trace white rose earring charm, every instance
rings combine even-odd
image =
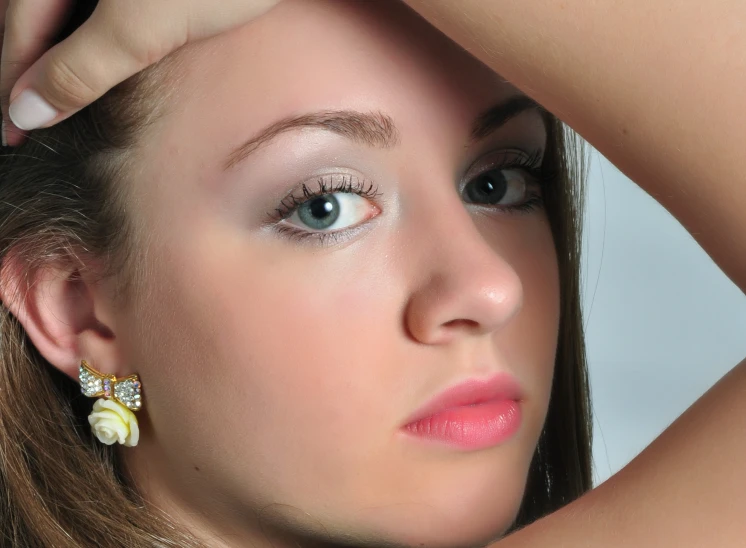
[[[142,406],[141,385],[137,375],[131,375],[118,380],[114,375],[99,373],[83,359],[79,369],[79,377],[82,393],[87,396],[100,398],[94,403],[93,411],[88,418],[92,431],[99,441],[105,444],[110,445],[116,442],[129,447],[137,445],[139,438],[139,429],[137,419],[132,411],[139,411]]]

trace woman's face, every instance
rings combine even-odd
[[[129,212],[148,248],[143,255],[144,283],[116,322],[123,358],[142,377],[145,402],[140,446],[125,453],[128,466],[148,497],[202,531],[241,547],[270,540],[277,546],[327,538],[343,544],[462,546],[484,543],[500,535],[514,520],[548,406],[559,320],[558,271],[551,233],[543,207],[535,203],[541,187],[522,164],[537,163],[547,143],[543,117],[532,107],[504,120],[498,110],[520,93],[395,2],[286,1],[256,23],[191,48],[182,57],[179,89],[139,147]],[[523,391],[519,428],[506,440],[474,446],[417,437],[403,428],[412,414],[445,389],[469,380],[491,378],[500,372],[514,376]]]

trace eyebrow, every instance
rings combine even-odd
[[[326,130],[372,147],[389,148],[396,146],[399,141],[399,133],[392,118],[381,112],[368,113],[350,110],[317,111],[316,112],[282,119],[268,126],[242,144],[230,153],[224,165],[224,169],[228,170],[245,159],[259,148],[281,134],[290,131],[303,128],[314,128]],[[527,110],[537,110],[544,112],[543,108],[531,98],[523,95],[518,95],[491,107],[477,116],[472,125],[471,134],[471,141],[480,140],[497,130],[511,119]]]
[[[326,130],[373,147],[388,148],[395,146],[399,140],[398,132],[392,118],[380,112],[366,113],[348,110],[322,111],[282,119],[272,124],[264,129],[234,150],[228,157],[224,169],[229,169],[243,160],[261,146],[282,133],[301,128],[316,128]]]
[[[541,114],[545,124],[547,121],[546,117],[547,111],[540,105],[528,96],[522,95],[518,95],[508,99],[489,108],[477,116],[472,126],[471,135],[471,141],[475,141],[483,139],[507,123],[511,119],[528,110],[536,110]]]

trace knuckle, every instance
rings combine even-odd
[[[144,35],[132,36],[128,33],[126,29],[118,29],[118,31],[113,33],[112,39],[127,62],[128,66],[137,69],[145,68],[161,60],[169,51],[164,41],[164,37],[152,32]]]
[[[166,54],[164,42],[167,33],[162,22],[155,17],[151,17],[149,11],[142,6],[147,7],[147,2],[143,2],[135,8],[131,8],[127,13],[123,13],[123,5],[117,2],[99,4],[100,14],[100,21],[106,21],[107,40],[109,44],[129,69],[140,70],[158,61]],[[124,25],[123,21],[130,21]]]
[[[46,68],[46,95],[53,105],[63,110],[82,108],[97,98],[98,94],[95,88],[88,83],[64,59],[57,59]]]

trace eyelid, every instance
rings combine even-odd
[[[290,187],[290,188],[285,194],[280,197],[280,202],[295,195],[302,191],[303,185],[311,185],[311,189],[315,183],[321,179],[340,178],[345,177],[350,178],[350,177],[368,181],[368,178],[362,175],[359,171],[341,166],[335,166],[316,172],[311,175],[306,177]]]
[[[518,148],[510,148],[491,151],[481,155],[475,160],[470,165],[465,172],[461,182],[459,186],[461,190],[471,180],[475,177],[487,171],[498,168],[508,168],[511,164],[516,163],[525,164],[527,167],[533,165],[537,167],[542,165],[545,152],[545,148],[541,146],[528,151]]]

